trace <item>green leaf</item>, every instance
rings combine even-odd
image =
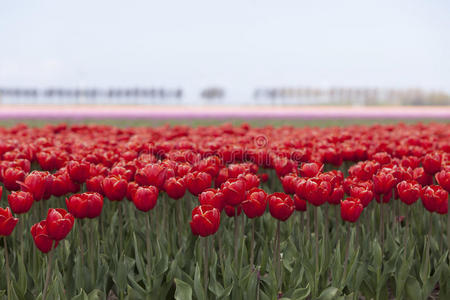
[[[206,299],[200,274],[200,269],[198,264],[196,264],[195,272],[194,277],[194,288],[195,294],[197,299],[200,300]]]
[[[419,275],[423,285],[426,283],[429,277],[430,273],[430,266],[429,247],[430,240],[426,237],[425,240],[424,248],[422,258],[421,266]]]
[[[176,288],[175,292],[175,296],[174,296],[176,300],[188,300],[192,299],[192,289],[190,285],[183,281],[179,279],[175,278],[174,280]]]
[[[301,300],[305,299],[309,296],[310,292],[310,288],[309,283],[306,288],[301,288],[297,289],[292,293],[291,298],[293,300]]]
[[[331,300],[336,299],[334,298],[338,295],[339,291],[340,290],[334,287],[329,287],[323,291],[317,299],[318,300]]]
[[[419,282],[414,278],[410,276],[407,280],[406,283],[406,294],[408,299],[415,300],[421,300],[422,298],[422,291]]]

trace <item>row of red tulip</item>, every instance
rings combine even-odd
[[[410,205],[421,197],[425,209],[445,215],[448,210],[448,191],[450,187],[449,138],[441,131],[446,125],[413,126],[357,127],[330,130],[281,128],[252,129],[246,125],[234,128],[227,126],[205,129],[206,133],[192,128],[178,127],[168,128],[165,134],[156,129],[120,129],[102,126],[92,127],[59,125],[45,127],[37,132],[41,138],[30,140],[37,130],[21,126],[3,130],[4,136],[0,142],[0,178],[7,190],[13,191],[8,196],[8,202],[13,212],[19,215],[28,212],[35,201],[73,193],[65,202],[69,211],[76,218],[95,218],[101,214],[104,195],[111,201],[131,200],[139,210],[148,211],[155,207],[160,190],[175,200],[182,198],[187,190],[199,198],[200,206],[192,210],[192,233],[204,236],[217,232],[221,210],[232,216],[239,215],[242,209],[250,219],[262,215],[268,203],[270,212],[274,218],[284,221],[296,210],[306,210],[306,202],[316,206],[324,204],[341,205],[341,215],[344,220],[355,222],[373,198],[386,204],[393,196]],[[266,174],[258,174],[259,167],[273,167],[282,183],[285,193],[279,192],[269,195],[259,188],[261,178],[267,180]],[[324,163],[340,164],[345,160],[362,160],[348,168],[348,178],[339,170],[323,172]],[[248,150],[249,141],[255,140],[261,132],[270,138],[263,145],[256,143]],[[94,138],[94,131],[113,134],[110,139]],[[0,224],[9,230],[13,223],[4,215]],[[306,138],[305,132],[314,136],[303,141],[294,138],[294,133]],[[44,170],[55,171],[31,171],[31,166],[36,163]],[[84,182],[89,193],[76,194]],[[245,153],[250,155],[250,162],[242,162]],[[290,141],[276,133],[289,133]],[[217,142],[222,140],[231,142],[222,147]],[[206,149],[196,146],[194,142],[200,142]],[[433,186],[433,174],[438,184]],[[69,136],[74,143],[66,141]],[[344,194],[351,196],[344,200]],[[214,182],[216,189],[210,188]]]

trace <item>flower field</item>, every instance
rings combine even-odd
[[[123,128],[106,125],[57,125],[0,127],[0,195],[0,298],[16,299],[280,299],[450,299],[450,218],[448,211],[450,184],[450,123],[376,125],[355,125],[344,127],[253,127],[244,123],[239,125],[133,127]]]

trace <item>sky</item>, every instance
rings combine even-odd
[[[182,87],[189,91],[209,86],[220,86],[233,91],[238,96],[257,87],[285,86],[406,88],[411,87],[450,92],[450,1],[441,0],[375,1],[244,1],[240,0],[214,1],[103,1],[40,1],[2,0],[0,8],[0,86],[33,87],[114,87],[149,86]]]

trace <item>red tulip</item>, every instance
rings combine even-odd
[[[50,209],[49,208],[46,220],[47,228],[48,235],[53,239],[58,241],[64,239],[68,235],[72,228],[74,224],[74,217],[69,213],[65,210],[60,208]]]
[[[205,190],[197,197],[199,197],[199,201],[201,205],[211,205],[221,211],[223,210],[225,206],[225,202],[223,193],[219,190],[213,189],[214,188],[210,188]]]
[[[136,182],[141,185],[148,186],[152,185],[158,188],[158,189],[162,189],[167,175],[167,171],[163,165],[157,164],[147,164],[145,167],[137,171],[135,177]],[[173,169],[170,171],[174,173]]]
[[[303,186],[304,192],[300,193],[296,193],[300,198],[303,194],[306,199],[310,203],[315,206],[319,206],[327,202],[330,196],[332,191],[332,187],[330,182],[316,178],[311,178],[305,181]]]
[[[87,192],[85,193],[72,195],[69,199],[66,198],[66,204],[69,212],[76,218],[82,219],[87,217],[90,218],[94,218],[98,217],[101,213],[103,205],[103,196],[98,193],[94,192]]]
[[[373,180],[374,192],[377,194],[386,194],[392,191],[393,187],[394,187],[396,182],[395,178],[391,173],[387,171],[382,171],[385,169],[380,169],[382,170],[375,175],[374,174]]]
[[[259,217],[263,215],[266,209],[267,205],[267,195],[265,191],[261,189],[257,188],[252,188],[248,193],[245,199],[241,204],[242,209],[248,218],[252,218]]]
[[[192,212],[192,219],[190,222],[191,230],[194,235],[199,235],[203,237],[216,233],[219,227],[220,223],[220,214],[219,210],[210,205],[202,205],[194,208]]]
[[[363,207],[367,207],[373,199],[374,198],[374,194],[372,191],[372,185],[368,183],[366,184],[359,184],[351,187],[350,192],[350,196],[354,198],[358,198],[363,206]]]
[[[107,177],[102,181],[102,189],[105,195],[109,200],[114,201],[121,201],[126,196],[128,184],[126,180],[121,177],[117,175],[111,175]]]
[[[144,212],[148,212],[150,210],[154,208],[157,202],[159,190],[154,186],[148,186],[146,187],[139,187],[136,191],[133,196],[133,203],[135,204],[136,208]]]
[[[424,206],[428,211],[432,212],[436,212],[440,214],[447,214],[448,210],[448,193],[441,187],[437,185],[431,185],[423,188],[422,191],[422,202]]]
[[[5,209],[0,207],[0,236],[9,236],[12,232],[16,225],[18,221],[18,219],[13,217],[10,208],[8,207]]]
[[[246,183],[244,180],[238,179],[230,179],[221,185],[221,190],[224,195],[224,197],[226,204],[233,206],[237,206],[238,205],[245,199],[246,189]]]
[[[272,216],[277,219],[281,221],[285,221],[290,217],[293,212],[295,207],[294,202],[290,196],[284,193],[277,193],[279,192],[269,195],[268,199],[269,205],[269,210]]]
[[[189,192],[195,196],[197,196],[206,189],[211,187],[212,179],[211,175],[208,173],[195,171],[186,175],[185,180],[186,185]]]
[[[342,185],[341,184],[337,184],[333,189],[328,199],[328,203],[335,205],[341,204],[340,203],[344,196],[344,189]]]
[[[102,175],[96,175],[98,176],[94,176],[87,179],[85,183],[86,183],[86,187],[87,191],[92,192],[96,192],[102,194],[104,193],[102,187],[102,183],[105,177]]]
[[[343,220],[350,222],[356,222],[358,219],[363,210],[363,206],[361,202],[358,198],[348,197],[348,198],[341,202],[341,216]]]
[[[301,199],[296,193],[293,197],[295,208],[295,210],[300,211],[306,211],[307,209],[307,201],[303,199]]]
[[[448,170],[443,170],[437,173],[436,173],[435,177],[438,184],[448,192],[450,193],[450,169]]]
[[[8,196],[8,202],[11,209],[15,214],[22,214],[28,212],[31,208],[33,204],[34,201],[33,196],[31,193],[22,191],[14,191],[9,195]]]
[[[413,179],[417,181],[420,185],[424,186],[433,184],[433,179],[432,175],[429,174],[424,171],[424,168],[420,167],[413,170]]]
[[[169,197],[176,200],[181,198],[185,195],[186,189],[185,182],[183,178],[171,177],[165,181],[164,185],[164,189]]]
[[[288,194],[294,194],[296,190],[296,186],[298,181],[298,177],[296,175],[292,174],[288,175],[287,175],[281,178],[281,181],[284,192]]]
[[[70,177],[67,172],[63,172],[62,174],[54,175],[51,187],[51,194],[55,196],[59,197],[66,194],[70,192],[75,193],[73,192],[77,192],[81,189],[80,188],[79,184],[74,183],[70,178]]]
[[[298,164],[294,161],[284,157],[276,157],[273,163],[274,167],[274,168],[278,176],[281,177],[285,175],[293,172],[297,168]]]
[[[427,174],[433,175],[441,170],[441,163],[442,159],[439,153],[435,152],[426,155],[423,159],[422,164],[424,169]]]
[[[129,182],[127,186],[127,191],[126,195],[127,199],[128,200],[132,202],[133,200],[134,195],[138,188],[139,188],[139,184],[138,184],[134,181],[130,182]]]
[[[17,182],[23,182],[25,178],[26,174],[21,168],[15,167],[11,167],[6,169],[2,170],[3,183],[4,183],[6,189],[12,191],[19,190],[21,185]]]
[[[309,178],[317,176],[322,170],[323,168],[323,164],[317,162],[313,162],[311,163],[304,163],[301,167],[299,171],[301,176],[303,177],[307,177]]]
[[[35,224],[31,227],[31,232],[34,242],[36,246],[41,252],[46,253],[51,252],[52,248],[56,248],[58,244],[58,241],[55,241],[49,236],[47,228],[47,222],[48,221],[44,220],[40,222]]]
[[[84,183],[86,180],[90,175],[90,165],[88,162],[82,161],[81,162],[75,161],[70,161],[67,165],[67,169],[71,179],[75,182],[78,183]]]
[[[250,173],[245,173],[247,174],[242,174],[238,176],[238,179],[242,179],[245,181],[246,189],[249,190],[253,188],[257,188],[259,185],[260,184],[260,180],[258,176],[254,174]]]
[[[51,174],[47,172],[39,171],[33,171],[25,178],[22,184],[22,190],[30,192],[32,194],[35,201],[39,201],[43,199],[46,193],[51,192],[53,178]]]
[[[421,194],[421,191],[422,187],[416,181],[412,180],[407,180],[409,181],[403,181],[398,184],[397,187],[398,194],[401,201],[408,205],[412,204],[418,200]]]

